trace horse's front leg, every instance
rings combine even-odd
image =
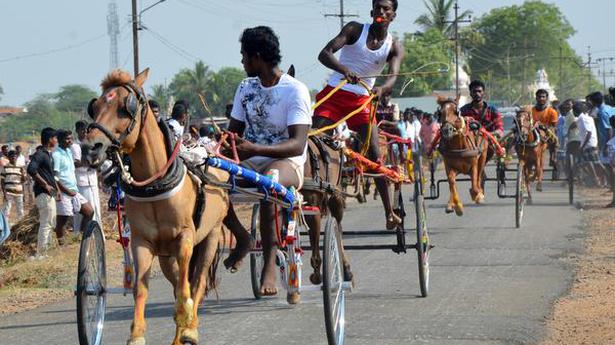
[[[519,163],[523,165],[522,167],[524,174],[524,179],[523,183],[525,183],[525,192],[526,190],[528,196],[527,199],[529,204],[533,203],[532,202],[531,189],[531,171],[532,167],[531,164],[526,164],[525,162],[521,162]]]
[[[450,195],[448,204],[446,210],[447,213],[452,213],[453,211],[459,216],[463,215],[463,206],[460,200],[457,189],[456,184],[456,177],[457,173],[455,169],[447,168],[447,179],[448,179]]]
[[[334,195],[329,199],[328,206],[331,213],[337,222],[339,231],[338,236],[340,239],[341,245],[342,259],[344,270],[344,281],[353,281],[353,275],[350,266],[350,261],[344,249],[343,242],[343,236],[342,223],[344,212],[345,205],[342,195]]]
[[[481,169],[479,169],[479,161],[477,159],[476,164],[472,164],[471,171],[471,196],[473,201],[478,204],[482,203],[484,196],[482,192],[480,187],[482,178],[483,178]]]
[[[544,152],[537,156],[536,163],[536,177],[537,181],[536,190],[540,192],[544,191],[543,190],[542,185],[544,171],[543,170],[543,166]]]
[[[193,253],[194,241],[194,229],[184,227],[176,240],[176,255],[179,275],[177,279],[175,313],[175,320],[177,327],[187,327],[192,323],[194,316],[194,302],[191,296],[191,292],[189,278],[189,267],[191,258]]]
[[[152,263],[154,256],[153,251],[148,247],[139,244],[139,241],[133,235],[132,250],[134,256],[136,271],[135,269],[136,282],[133,293],[134,301],[134,312],[133,321],[131,327],[131,334],[126,345],[145,345],[146,341],[144,336],[146,328],[145,313],[145,308],[148,295],[148,291],[149,277]]]

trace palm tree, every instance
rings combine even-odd
[[[443,34],[447,36],[453,33],[454,27],[452,23],[448,23],[454,20],[453,15],[454,17],[453,7],[456,0],[423,0],[428,12],[420,16],[415,20],[415,24],[419,25],[423,30],[436,29]],[[468,18],[472,13],[470,10],[466,10],[459,15],[459,21]]]

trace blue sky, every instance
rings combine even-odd
[[[339,20],[335,18],[324,18],[323,14],[338,11],[339,0],[167,0],[144,14],[143,22],[150,30],[140,32],[141,67],[151,67],[149,85],[168,82],[179,69],[192,66],[198,58],[215,69],[225,66],[241,67],[238,40],[240,33],[244,28],[257,25],[270,25],[280,36],[283,55],[282,67],[293,63],[297,68],[297,76],[311,88],[320,88],[329,73],[316,60],[319,49],[339,31]],[[106,24],[107,8],[110,0],[61,0],[53,1],[31,0],[5,1],[0,5],[3,21],[3,29],[0,34],[3,49],[0,53],[0,81],[5,93],[0,104],[20,105],[38,94],[58,91],[59,86],[76,83],[95,88],[109,69],[109,41]],[[578,32],[570,41],[579,54],[586,55],[590,45],[594,57],[615,57],[615,42],[608,35],[612,35],[612,16],[615,12],[615,0],[558,0],[546,2],[557,4]],[[132,47],[129,20],[131,0],[116,0],[119,8],[120,28],[119,64],[132,72]],[[397,20],[391,28],[398,32],[415,32],[418,28],[412,23],[424,10],[422,0],[400,0]],[[458,0],[462,9],[471,9],[477,17],[495,7],[523,3],[515,0]],[[369,21],[370,0],[345,0],[346,11],[360,15],[359,21]],[[142,9],[156,0],[139,0]],[[614,78],[607,78],[607,84],[614,84]],[[615,66],[606,64],[608,72]]]

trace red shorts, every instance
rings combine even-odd
[[[336,122],[357,109],[359,107],[370,97],[366,95],[360,95],[340,89],[321,105],[314,110],[314,116],[318,116],[326,118]],[[371,105],[370,103],[358,113],[346,121],[349,128],[354,131],[358,130],[361,125],[369,124]],[[316,95],[316,100],[317,102],[331,92],[334,88],[328,85],[323,90]],[[375,118],[373,120],[375,123]]]

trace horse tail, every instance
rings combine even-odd
[[[199,280],[204,268],[202,265],[210,262],[206,276],[205,295],[206,297],[211,290],[215,291],[217,300],[219,297],[217,289],[218,285],[217,270],[221,257],[220,253],[226,244],[226,239],[223,232],[222,227],[220,227],[220,233],[216,233],[216,229],[193,248],[193,254],[190,261],[189,270],[189,281],[193,284]],[[215,246],[215,250],[212,259],[209,259],[208,255]],[[210,242],[215,239],[215,243]]]
[[[219,280],[217,276],[217,272],[221,258],[222,258],[221,253],[227,244],[226,237],[223,227],[222,226],[218,229],[220,234],[217,238],[217,242],[215,254],[210,266],[208,270],[206,286],[206,295],[208,295],[209,291],[214,291],[216,295],[216,299],[219,300],[219,294],[217,289],[219,285]],[[230,239],[229,241],[229,247],[230,245]]]

